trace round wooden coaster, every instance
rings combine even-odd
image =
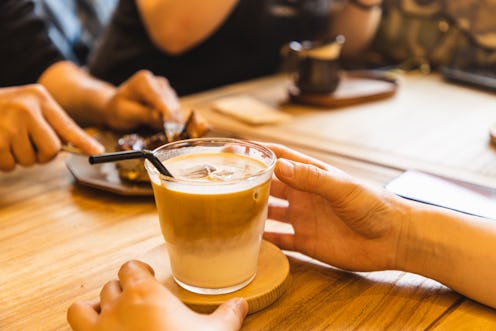
[[[395,94],[398,86],[397,80],[387,73],[365,72],[347,72],[342,74],[340,82],[337,88],[333,93],[325,94],[317,94],[303,93],[294,85],[289,87],[288,93],[292,102],[313,106],[329,108],[348,106],[388,98]]]
[[[266,241],[262,241],[261,249],[259,257],[258,267],[256,276],[252,282],[245,287],[237,291],[231,293],[219,295],[204,295],[191,292],[184,289],[175,282],[171,274],[168,255],[164,244],[148,252],[141,260],[151,265],[155,271],[157,279],[161,282],[173,293],[187,305],[195,311],[203,313],[209,313],[213,311],[222,303],[232,298],[238,297],[242,297],[246,299],[249,305],[249,314],[260,310],[268,306],[278,299],[288,288],[290,278],[289,269],[289,263],[287,258],[278,247]]]

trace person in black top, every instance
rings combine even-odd
[[[52,159],[59,151],[63,142],[71,143],[89,154],[101,152],[102,146],[85,134],[74,121],[81,125],[102,125],[118,130],[129,130],[144,125],[160,129],[164,120],[181,120],[177,96],[165,78],[153,76],[149,71],[139,71],[118,87],[109,84],[94,78],[84,70],[64,59],[49,37],[46,22],[35,11],[35,2],[28,0],[2,0],[0,4],[0,42],[2,46],[0,53],[0,170],[6,171],[14,169],[17,164],[28,166],[37,162],[42,163]]]
[[[35,4],[31,1],[7,1],[0,2],[0,43],[2,47],[0,54],[0,87],[25,84],[36,82],[46,68],[55,63],[64,60],[62,55],[51,41],[46,29],[46,24],[41,18],[35,15],[34,8]]]
[[[275,72],[280,64],[280,48],[291,40],[319,39],[327,29],[329,10],[327,0],[290,1],[244,0],[196,1],[192,2],[172,1],[159,1],[149,5],[150,1],[121,0],[107,30],[89,59],[90,72],[97,77],[117,84],[123,81],[131,72],[142,69],[148,69],[156,74],[166,76],[180,96],[227,84],[257,77]]]

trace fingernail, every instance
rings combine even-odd
[[[249,308],[246,300],[242,298],[232,298],[234,299],[230,300],[230,303],[233,308],[237,310],[244,316],[248,313]]]
[[[278,165],[279,173],[283,176],[289,178],[293,177],[294,173],[294,165],[289,161],[285,159],[278,159]]]

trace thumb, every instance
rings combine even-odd
[[[330,167],[325,170],[311,164],[297,162],[295,161],[279,158],[274,172],[280,181],[293,188],[302,191],[317,194],[329,200],[334,203],[341,203],[355,191],[357,186],[349,175],[335,168]]]
[[[214,330],[223,331],[232,331],[239,330],[241,327],[244,319],[248,312],[248,304],[246,300],[242,298],[235,298],[225,302],[216,309],[210,316],[215,322],[213,322],[219,326]]]

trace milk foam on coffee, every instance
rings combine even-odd
[[[168,249],[173,276],[179,281],[189,286],[214,289],[231,287],[251,280],[256,272],[261,237],[266,217],[271,173],[266,173],[262,176],[255,176],[264,172],[267,168],[266,164],[252,157],[226,152],[212,152],[181,155],[164,161],[165,166],[174,175],[174,180],[170,181],[163,180],[159,183],[152,179],[152,183],[159,213],[161,227]]]
[[[232,153],[223,152],[221,153],[200,153],[192,155],[182,155],[165,161],[164,164],[174,177],[178,181],[184,180],[197,182],[197,185],[183,185],[179,182],[171,182],[168,188],[200,194],[203,193],[207,194],[211,193],[211,184],[221,184],[216,186],[216,193],[238,191],[253,185],[253,181],[242,181],[242,180],[253,176],[265,170],[267,167],[264,163],[256,159],[250,157]],[[202,183],[207,184],[207,186],[200,184]]]

